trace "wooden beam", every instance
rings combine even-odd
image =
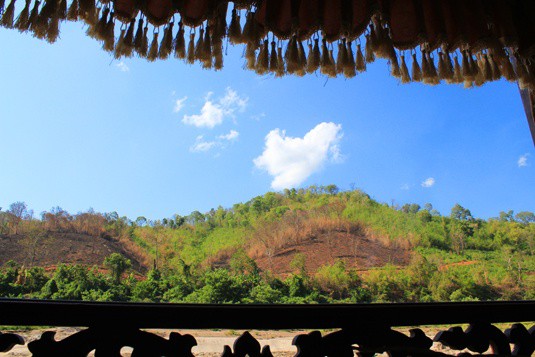
[[[535,146],[535,91],[527,89],[520,89],[520,93],[525,111],[532,138],[534,144]]]
[[[278,305],[244,304],[239,305],[133,303],[69,301],[56,301],[0,299],[0,325],[29,326],[121,326],[133,328],[222,329],[307,329],[352,328],[373,324],[392,327],[399,326],[435,325],[483,322],[489,323],[535,321],[535,301],[460,302],[456,303],[409,303],[387,304],[344,304]]]

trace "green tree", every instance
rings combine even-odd
[[[404,204],[401,209],[402,212],[407,213],[415,214],[419,212],[417,211],[420,211],[420,205],[413,203],[411,204]]]
[[[339,189],[336,185],[332,184],[325,186],[325,190],[328,194],[332,195],[336,195],[339,191]]]
[[[514,214],[513,210],[510,210],[506,212],[502,211],[499,214],[499,221],[502,222],[513,222],[514,220]]]
[[[296,253],[298,254],[295,254],[291,262],[290,263],[290,267],[302,277],[304,278],[308,276],[308,274],[306,266],[306,258],[305,254],[301,253]]]
[[[122,274],[128,270],[132,265],[130,260],[118,253],[112,253],[111,255],[105,258],[104,262],[104,266],[111,270],[110,271],[112,279],[115,284],[119,284],[121,280]]]
[[[518,213],[515,216],[516,221],[517,221],[525,225],[527,225],[531,223],[535,223],[535,214],[532,212],[526,211],[522,211]]]
[[[146,225],[147,224],[147,220],[144,216],[140,216],[136,218],[135,222],[137,226],[142,227]]]
[[[356,274],[351,271],[347,271],[344,263],[342,260],[338,260],[332,265],[325,265],[318,269],[315,277],[322,290],[327,292],[333,299],[339,299],[348,298],[351,288],[360,287],[360,280]]]
[[[450,217],[457,220],[464,221],[468,221],[473,220],[472,214],[471,214],[470,210],[467,209],[463,207],[459,204],[457,202],[451,210]]]
[[[231,269],[234,273],[241,274],[246,274],[253,275],[258,277],[260,273],[260,270],[254,259],[250,258],[243,250],[239,250],[238,252],[234,253],[230,260],[230,265]]]

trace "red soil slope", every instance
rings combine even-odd
[[[383,266],[387,264],[400,265],[407,265],[410,259],[410,251],[404,249],[393,247],[389,247],[377,241],[361,235],[360,236],[339,232],[320,235],[300,244],[294,245],[275,253],[271,259],[265,256],[257,259],[257,263],[261,268],[270,270],[276,274],[285,275],[292,272],[291,263],[296,254],[300,253],[304,255],[306,259],[306,267],[308,272],[314,272],[323,265],[332,264],[337,260],[343,260],[348,268],[350,267],[359,270],[367,270],[370,268]]]
[[[73,264],[79,264],[92,266],[95,265],[99,266],[103,264],[104,258],[113,253],[119,253],[131,260],[133,269],[137,271],[145,271],[146,269],[139,258],[127,250],[116,240],[99,237],[95,237],[83,234],[65,233],[54,233],[49,237],[42,240],[35,245],[26,237],[20,235],[8,236],[0,236],[0,266],[11,260],[15,261],[26,266],[54,266],[60,263]]]

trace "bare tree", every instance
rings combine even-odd
[[[43,251],[45,246],[49,242],[49,237],[47,232],[42,226],[40,222],[36,221],[32,221],[28,223],[28,228],[27,232],[20,242],[23,247],[25,248],[28,259],[28,267],[32,267],[38,257],[39,253]]]
[[[13,203],[12,203],[7,211],[7,212],[10,216],[11,224],[14,231],[14,235],[18,233],[18,227],[21,221],[28,215],[28,211],[26,203],[18,201]]]

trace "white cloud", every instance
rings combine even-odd
[[[122,61],[120,61],[120,62],[116,64],[116,67],[122,72],[128,72],[130,70],[128,66]]]
[[[517,162],[518,167],[524,167],[528,166],[528,159],[529,153],[527,153],[525,154],[520,156]]]
[[[191,125],[198,127],[212,128],[223,123],[224,119],[229,118],[234,118],[236,112],[243,112],[247,106],[248,98],[239,96],[236,91],[230,88],[227,88],[223,97],[216,101],[212,100],[212,94],[210,91],[205,98],[205,102],[202,108],[200,114],[188,115],[184,115],[182,121],[184,124]]]
[[[262,113],[256,114],[251,116],[252,119],[256,121],[259,121],[263,118],[267,116],[266,115],[263,111]]]
[[[224,114],[222,109],[216,104],[210,101],[206,101],[201,110],[201,114],[188,116],[189,115],[184,115],[182,122],[188,125],[192,125],[198,127],[203,127],[212,128],[219,125],[223,122]]]
[[[409,190],[410,188],[409,184],[405,183],[406,184],[401,185],[400,189],[403,190]]]
[[[311,175],[321,169],[325,162],[329,160],[339,160],[341,156],[339,146],[339,142],[342,136],[342,129],[341,125],[330,122],[322,122],[303,136],[303,138],[286,136],[286,132],[279,129],[271,130],[265,138],[265,147],[262,155],[253,160],[256,167],[265,170],[274,178],[271,184],[272,188],[278,190],[297,186],[303,182]]]
[[[231,131],[227,134],[222,135],[218,136],[218,138],[223,140],[232,141],[237,139],[239,135],[239,132],[235,130],[229,130]]]
[[[331,145],[329,149],[331,160],[335,163],[341,163],[344,161],[345,157],[342,155],[341,150],[339,145],[335,144],[336,145]]]
[[[421,183],[421,186],[425,188],[429,188],[435,185],[436,180],[432,177],[431,177],[429,178],[428,178]]]
[[[190,147],[190,151],[195,153],[212,151],[210,150],[215,149],[225,149],[229,142],[235,141],[239,136],[239,132],[235,130],[230,130],[230,132],[226,134],[219,135],[213,140],[206,140],[203,135],[199,135],[196,139],[194,144]],[[218,157],[220,153],[216,153],[216,157]]]
[[[232,114],[236,110],[243,112],[247,106],[248,98],[244,97],[240,97],[237,92],[229,87],[226,88],[225,96],[219,100],[220,105],[225,109],[231,112],[228,114]]]
[[[206,152],[218,145],[218,143],[214,141],[205,141],[203,136],[201,135],[196,138],[195,144],[190,147],[190,151],[193,152]]]
[[[183,109],[185,101],[189,98],[186,95],[185,97],[178,99],[175,101],[175,105],[173,111],[174,113],[178,113],[179,112]]]

